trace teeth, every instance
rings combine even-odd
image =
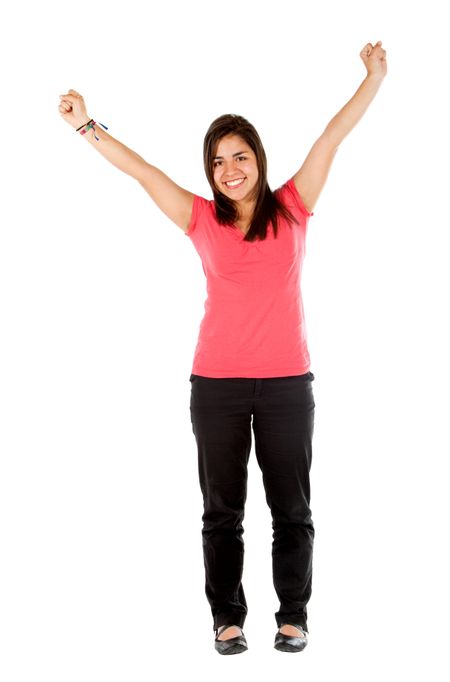
[[[225,184],[228,186],[235,186],[243,182],[244,178],[242,178],[237,180],[226,182]]]

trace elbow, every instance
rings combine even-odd
[[[337,150],[339,147],[345,136],[336,129],[336,127],[329,124],[325,129],[322,135],[323,140],[324,140],[329,148]]]

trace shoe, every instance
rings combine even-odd
[[[291,623],[286,623],[300,630],[304,636],[300,637],[282,634],[278,629],[275,638],[274,648],[280,651],[289,652],[298,652],[303,650],[306,646],[308,641],[307,637],[308,633],[304,627],[300,625]],[[284,623],[279,629],[285,625]]]
[[[224,655],[228,655],[241,653],[247,650],[247,644],[245,636],[241,627],[241,635],[225,640],[219,640],[218,636],[225,630],[233,625],[225,625],[215,629],[215,648],[217,652]]]

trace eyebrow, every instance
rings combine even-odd
[[[234,157],[239,156],[246,153],[249,153],[245,151],[241,151],[231,155]],[[214,160],[218,159],[222,159],[225,157],[219,156],[217,156],[212,159]]]

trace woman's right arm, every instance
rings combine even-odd
[[[109,161],[120,170],[136,179],[144,188],[153,200],[166,215],[186,233],[191,219],[194,194],[180,187],[159,169],[149,164],[138,154],[110,135],[97,123],[95,127],[95,133],[99,140],[95,139],[93,129],[89,129],[83,137]],[[69,90],[67,94],[60,96],[61,100],[59,110],[63,119],[71,125],[75,130],[89,121],[83,97],[73,90]]]

